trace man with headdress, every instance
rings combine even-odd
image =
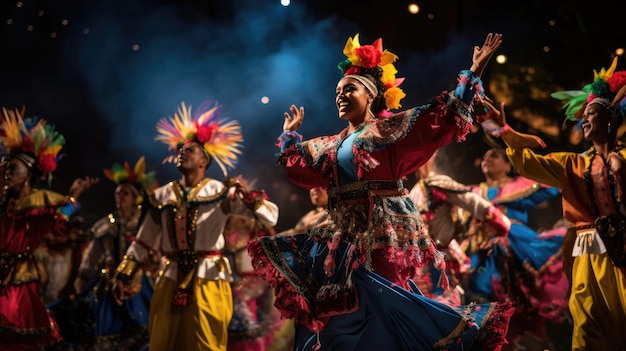
[[[119,306],[109,293],[112,273],[121,261],[129,245],[135,238],[142,211],[143,192],[155,183],[155,172],[145,172],[145,159],[142,155],[132,169],[127,161],[122,165],[116,162],[112,168],[104,170],[105,176],[117,185],[114,191],[115,211],[95,222],[91,228],[93,239],[87,248],[79,269],[79,278],[76,284],[77,290],[82,292],[78,302],[88,304],[95,323],[82,322],[77,327],[88,328],[83,332],[88,336],[81,342],[96,350],[109,350],[113,348],[122,348],[126,350],[136,350],[148,343],[148,312],[153,289],[150,275],[158,263],[158,252],[154,250],[150,251],[148,260],[142,268],[145,273],[141,275],[142,290]]]
[[[225,350],[228,341],[227,328],[233,312],[232,294],[230,284],[232,277],[229,262],[222,254],[225,244],[223,232],[228,219],[232,215],[254,217],[265,226],[272,227],[277,223],[278,207],[268,200],[263,191],[248,192],[244,180],[228,179],[223,182],[205,177],[206,169],[215,161],[226,175],[226,167],[234,167],[242,140],[240,125],[234,120],[223,124],[219,121],[221,108],[216,102],[210,101],[199,106],[193,118],[189,108],[183,103],[173,118],[161,120],[157,125],[158,139],[178,151],[178,156],[167,158],[174,161],[183,177],[158,188],[149,194],[150,208],[141,224],[136,241],[131,244],[122,262],[118,267],[113,289],[120,302],[137,289],[131,283],[138,273],[139,262],[145,262],[150,249],[159,250],[166,258],[157,281],[150,309],[149,326],[150,350]]]
[[[78,210],[76,198],[98,180],[89,178],[74,180],[67,197],[48,190],[35,188],[38,180],[46,179],[50,180],[60,158],[59,152],[65,143],[64,137],[43,119],[23,119],[24,111],[3,109],[0,119],[0,142],[4,145],[7,155],[0,168],[2,192],[0,222],[0,350],[41,350],[43,346],[52,344],[61,340],[57,325],[48,312],[40,295],[41,287],[40,277],[33,252],[49,233],[62,236],[68,233],[66,228],[70,216]]]
[[[488,104],[492,135],[500,136],[507,144],[507,156],[520,174],[536,181],[562,189],[563,216],[574,225],[568,231],[564,248],[567,263],[566,272],[571,278],[571,293],[569,299],[569,309],[572,315],[574,328],[572,350],[626,350],[626,257],[624,245],[626,241],[626,212],[623,189],[626,178],[626,150],[616,136],[617,129],[622,124],[626,106],[626,71],[615,71],[617,63],[616,57],[608,70],[594,71],[594,82],[586,85],[579,91],[556,92],[552,96],[567,102],[565,106],[567,119],[579,122],[585,140],[594,145],[585,153],[554,152],[546,156],[536,154],[529,148],[546,145],[537,137],[516,132],[505,122],[503,104],[499,111],[492,105]]]

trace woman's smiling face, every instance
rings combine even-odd
[[[336,89],[336,104],[339,114],[339,118],[352,122],[354,124],[358,124],[364,121],[368,114],[369,103],[372,99],[371,95],[362,83],[353,78],[345,77],[338,82]]]
[[[489,149],[484,155],[481,161],[481,169],[484,175],[487,177],[497,180],[507,176],[507,175],[511,170],[511,165],[508,161],[506,155],[502,153],[501,149]]]
[[[608,136],[609,123],[611,120],[611,116],[608,110],[600,104],[593,103],[586,106],[582,117],[583,121],[581,126],[584,139],[588,141],[605,141]],[[614,126],[616,129],[618,126]]]

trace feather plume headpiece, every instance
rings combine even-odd
[[[4,146],[9,157],[23,155],[21,158],[30,168],[39,172],[43,178],[51,179],[52,173],[56,170],[59,160],[64,156],[59,154],[65,143],[63,135],[56,131],[53,125],[48,124],[46,120],[35,117],[31,118],[24,118],[25,109],[20,110],[16,109],[12,110],[3,108],[0,123],[0,141]]]
[[[407,96],[399,86],[404,80],[404,78],[396,78],[397,70],[393,64],[398,57],[394,54],[388,51],[383,49],[381,38],[377,39],[370,45],[361,45],[359,41],[359,33],[353,37],[349,37],[342,53],[348,58],[337,65],[344,76],[353,75],[358,75],[369,69],[380,69],[382,73],[380,80],[385,87],[384,96],[387,109],[397,109],[401,107],[400,100]],[[384,92],[376,92],[379,94]]]
[[[155,139],[168,145],[168,149],[176,151],[186,142],[193,141],[202,145],[204,151],[212,160],[216,162],[226,177],[228,169],[233,169],[241,152],[243,138],[238,120],[231,120],[226,122],[220,121],[221,115],[221,106],[215,101],[210,100],[203,103],[197,108],[192,119],[191,106],[187,107],[183,101],[173,117],[161,119],[157,124],[157,130],[159,134]],[[164,162],[173,162],[177,156],[169,156]]]
[[[597,98],[606,99],[609,103],[607,107],[611,113],[621,121],[624,117],[626,113],[626,71],[616,71],[618,58],[616,56],[608,69],[602,68],[599,72],[594,69],[594,78],[592,82],[585,85],[579,90],[570,90],[554,92],[550,95],[554,98],[565,102],[563,106],[566,117],[564,122],[568,121],[581,122],[582,114],[587,104]]]
[[[122,164],[118,163],[114,163],[110,169],[104,169],[103,172],[105,176],[116,184],[129,184],[135,187],[139,191],[146,189],[152,184],[156,182],[156,177],[154,171],[146,173],[145,168],[146,168],[145,157],[141,156],[135,164],[133,168],[131,168],[129,163],[125,162]]]

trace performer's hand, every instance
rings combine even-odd
[[[483,221],[483,230],[486,231],[493,232],[492,236],[507,236],[512,225],[510,219],[505,215],[496,207],[492,205],[488,210],[485,216],[485,221]],[[490,227],[490,229],[486,230],[485,227],[486,226]]]
[[[295,105],[291,105],[290,109],[291,115],[287,112],[284,113],[285,120],[283,126],[283,131],[296,131],[302,125],[304,117],[304,107],[300,106],[299,110]]]
[[[504,108],[506,103],[501,102],[498,109],[490,102],[485,99],[482,103],[488,110],[487,114],[490,120],[492,120],[502,128],[499,135],[506,143],[509,147],[514,149],[523,148],[545,148],[546,146],[545,142],[539,137],[534,135],[522,133],[516,131],[506,124],[506,117]]]
[[[124,291],[124,284],[118,279],[114,279],[112,285],[111,290],[111,294],[113,297],[117,304],[121,306],[123,304],[123,300],[125,300],[128,298],[126,295]]]
[[[79,178],[75,179],[71,186],[68,194],[76,199],[87,189],[99,182],[99,178],[86,177],[84,178]]]
[[[504,109],[504,102],[500,103],[499,107],[496,107],[494,102],[488,98],[484,98],[480,103],[482,105],[486,108],[486,119],[489,119],[493,121],[498,125],[502,127],[506,125],[506,117]]]
[[[495,51],[499,48],[502,43],[502,34],[496,33],[497,34],[489,33],[486,38],[484,43],[482,47],[475,46],[473,50],[473,54],[472,58],[473,62],[470,70],[480,77],[482,74],[484,69]]]
[[[232,179],[232,186],[235,188],[233,194],[232,193],[233,199],[236,196],[243,200],[247,196],[248,192],[247,181],[240,174]]]
[[[508,239],[507,237],[497,236],[485,241],[480,244],[480,249],[484,250],[488,250],[487,255],[490,255],[493,251],[493,246],[499,246],[504,248],[508,247]]]

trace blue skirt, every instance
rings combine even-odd
[[[550,235],[542,236],[527,226],[513,222],[508,238],[510,254],[504,247],[494,245],[492,253],[487,256],[477,253],[471,256],[471,275],[468,289],[468,297],[479,300],[483,299],[491,301],[503,299],[497,297],[514,287],[508,285],[519,285],[522,278],[528,276],[524,281],[533,282],[535,273],[532,272],[538,271],[555,256],[560,254],[565,235]],[[494,282],[504,286],[494,286]],[[515,295],[509,298],[516,299]]]
[[[154,288],[148,277],[143,273],[141,291],[119,305],[109,292],[97,295],[95,289],[100,279],[95,279],[86,285],[73,303],[75,309],[81,309],[81,314],[74,314],[72,323],[76,328],[77,339],[75,343],[81,347],[96,350],[143,350],[148,348],[148,329],[149,307]]]
[[[324,240],[317,240],[304,233],[295,236],[263,237],[251,241],[249,248],[257,272],[273,286],[277,292],[276,307],[288,317],[296,316],[296,324],[303,314],[311,313],[313,319],[320,310],[324,315],[323,326],[317,333],[302,325],[296,328],[295,350],[394,350],[499,350],[504,341],[512,308],[508,305],[491,303],[480,305],[470,305],[453,308],[423,296],[412,281],[408,282],[412,289],[408,290],[360,266],[355,266],[356,258],[352,257],[351,245],[346,242],[342,243],[336,253],[337,271],[329,277],[322,264],[329,250]],[[337,307],[335,315],[330,307]]]
[[[95,323],[95,337],[103,336],[122,335],[139,328],[147,330],[149,307],[154,288],[144,274],[142,278],[142,288],[140,292],[132,297],[123,301],[122,305],[118,305],[109,293],[97,298],[93,292],[89,293],[90,304],[93,310]]]
[[[46,305],[59,323],[60,331],[64,338],[63,343],[50,350],[57,350],[72,348],[134,350],[141,350],[147,348],[148,336],[148,316],[150,302],[154,289],[145,273],[142,277],[142,288],[140,292],[128,300],[124,300],[122,305],[118,305],[109,292],[100,296],[95,293],[95,287],[99,284],[99,279],[95,279],[87,284],[74,300],[58,300]]]

